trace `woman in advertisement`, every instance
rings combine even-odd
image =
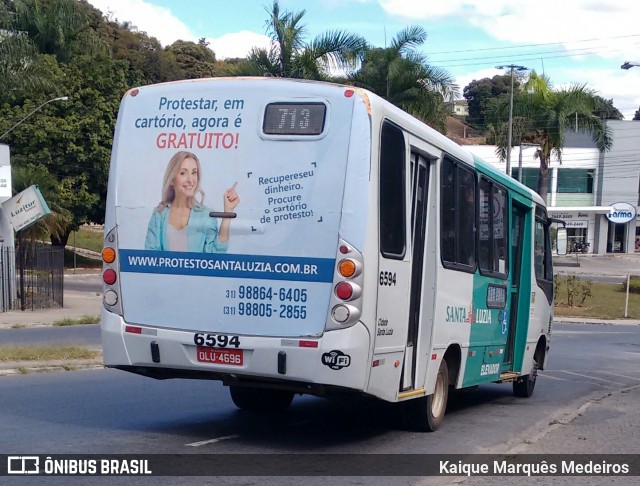
[[[191,152],[179,151],[170,159],[164,175],[161,201],[154,210],[148,225],[147,235],[145,241],[145,250],[182,251],[212,253],[227,251],[229,237],[230,219],[224,218],[218,227],[217,219],[209,216],[211,209],[203,205],[204,193],[200,187],[201,173],[201,165],[197,156]],[[236,190],[237,182],[225,191],[223,197],[224,212],[233,212],[240,200]]]

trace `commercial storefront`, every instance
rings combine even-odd
[[[548,212],[551,217],[564,221],[567,229],[569,251],[580,251],[586,253],[604,253],[606,250],[606,245],[602,238],[601,229],[607,227],[608,223],[607,215],[611,212],[611,206],[586,206],[584,207],[549,207]]]
[[[581,132],[567,131],[561,160],[554,153],[549,162],[547,194],[546,200],[549,214],[553,217],[564,220],[568,229],[569,247],[597,254],[640,252],[640,217],[637,210],[640,205],[640,121],[607,120],[607,128],[611,131],[612,144],[609,150],[600,153],[589,136]],[[540,172],[540,162],[535,157],[535,147],[524,143],[522,147],[514,146],[511,155],[510,174],[532,189],[536,191]],[[501,159],[495,146],[479,145],[468,145],[468,150],[495,166],[499,170],[507,172],[506,161]]]

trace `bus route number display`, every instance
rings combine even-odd
[[[289,102],[287,103],[271,103],[266,106],[263,125],[263,132],[268,135],[302,135],[311,136],[320,135],[324,129],[326,110],[326,105],[320,102],[310,103],[297,103]]]

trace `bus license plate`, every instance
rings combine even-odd
[[[243,365],[243,349],[226,349],[212,348],[197,346],[197,362],[225,365],[239,366]]]

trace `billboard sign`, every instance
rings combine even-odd
[[[15,231],[19,231],[33,224],[51,212],[37,185],[33,185],[1,204]]]

